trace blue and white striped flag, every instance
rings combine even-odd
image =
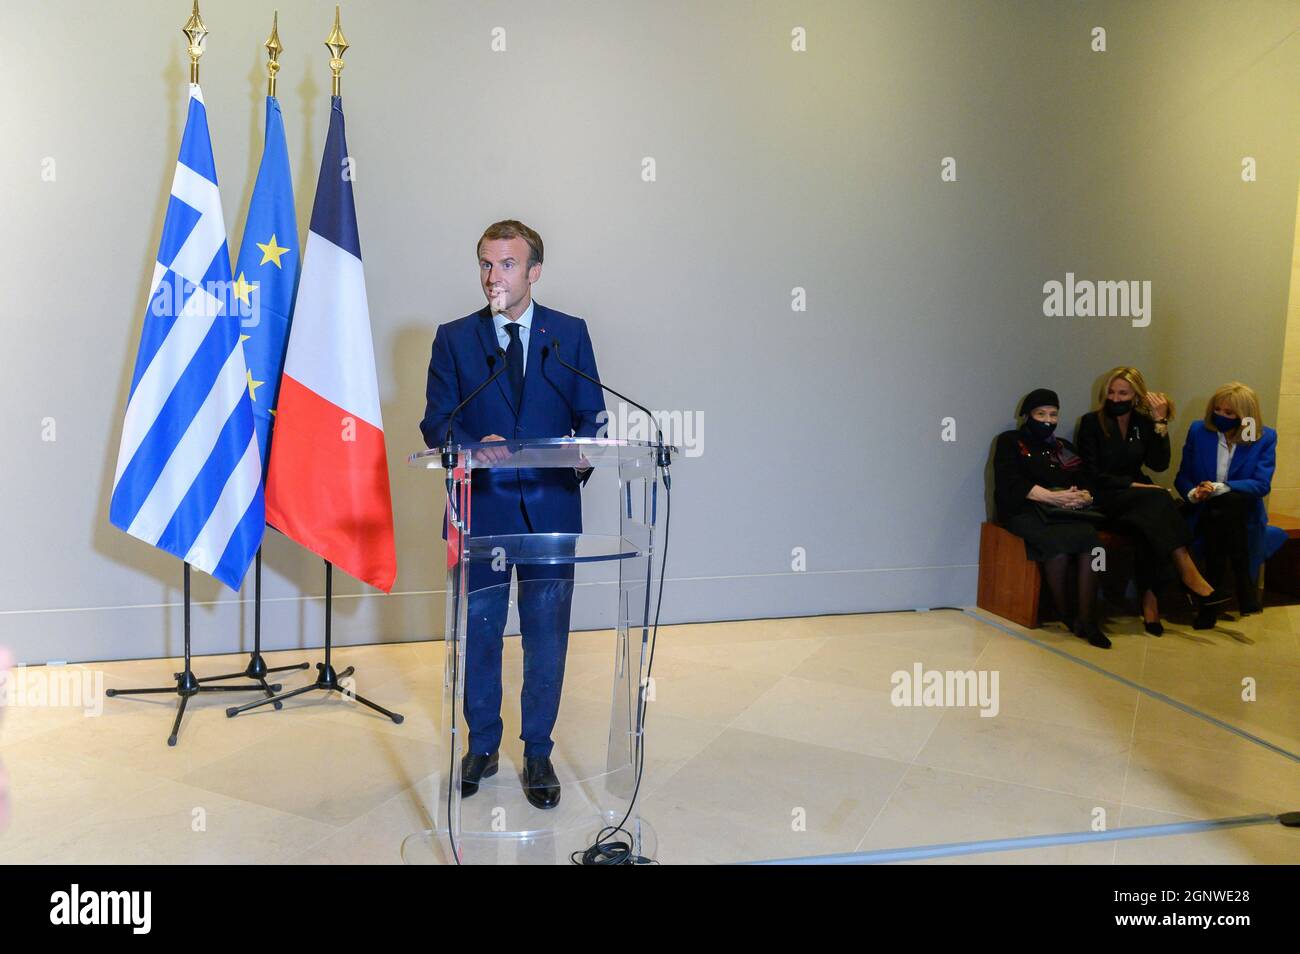
[[[249,393],[249,377],[240,340],[240,318],[232,306],[231,267],[206,115],[200,88],[191,84],[187,119],[171,190],[122,433],[110,510],[111,524],[179,558],[237,590],[264,534],[265,518],[261,463]]]

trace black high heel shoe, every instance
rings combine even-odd
[[[1221,607],[1229,602],[1229,598],[1216,588],[1210,594],[1203,596],[1190,589],[1186,584],[1182,584],[1183,588],[1196,612],[1193,624],[1193,630],[1209,630],[1215,627],[1217,620],[1216,608]]]
[[[1199,611],[1208,608],[1220,606],[1230,602],[1230,597],[1217,588],[1212,589],[1211,593],[1203,596],[1198,594],[1184,583],[1180,583],[1182,588],[1193,607]]]
[[[1095,622],[1079,620],[1072,629],[1075,635],[1086,640],[1094,647],[1108,649],[1113,644]]]
[[[1143,620],[1145,631],[1149,634],[1157,637],[1161,637],[1164,631],[1162,623],[1159,619],[1152,621],[1147,621]]]

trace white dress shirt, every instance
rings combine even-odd
[[[1216,466],[1216,479],[1213,483],[1214,490],[1210,496],[1217,496],[1225,493],[1230,490],[1226,482],[1232,458],[1236,445],[1228,442],[1224,434],[1220,432],[1218,436],[1218,442]]]
[[[522,369],[525,373],[528,353],[530,331],[534,308],[534,303],[530,300],[528,307],[514,323],[519,327],[519,336],[523,354]],[[499,312],[493,316],[498,342],[503,350],[508,350],[510,338],[505,326],[511,322],[504,312]]]

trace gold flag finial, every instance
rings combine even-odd
[[[194,0],[191,14],[182,29],[189,42],[187,50],[191,60],[190,79],[190,84],[199,84],[199,58],[203,55],[205,38],[208,33],[199,13],[198,0]]]
[[[344,65],[342,58],[343,54],[349,46],[341,30],[339,6],[336,5],[336,14],[332,29],[324,43],[331,52],[330,67],[332,74],[332,96],[341,96],[341,80],[340,75]]]
[[[267,65],[268,77],[268,96],[274,97],[276,93],[276,79],[279,68],[278,58],[284,49],[278,36],[278,10],[273,13],[273,25],[271,33],[264,45],[268,53],[269,60]]]

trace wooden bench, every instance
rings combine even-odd
[[[1040,564],[1027,558],[1024,540],[996,523],[984,522],[981,526],[977,606],[1027,628],[1037,628],[1040,620],[1039,607],[1043,584]],[[1102,546],[1109,552],[1131,547],[1132,542],[1126,535],[1107,529],[1099,529]]]
[[[1267,562],[1264,582],[1267,590],[1293,598],[1300,598],[1300,518],[1284,514],[1269,514],[1269,525],[1284,530],[1287,536],[1286,542],[1273,555]]]

